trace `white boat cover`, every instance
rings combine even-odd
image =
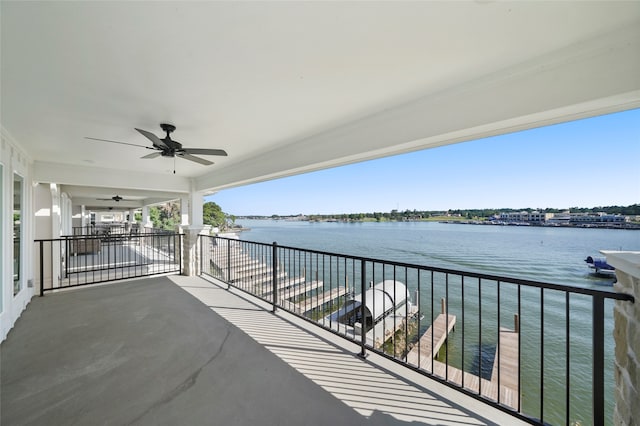
[[[396,309],[406,303],[408,296],[408,292],[404,283],[392,280],[385,280],[366,291],[365,296],[365,307],[375,323],[379,319],[387,312],[393,308]],[[356,294],[354,301],[360,304],[361,300],[361,296]]]

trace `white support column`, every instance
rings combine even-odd
[[[60,227],[61,235],[71,235],[73,223],[72,222],[72,202],[68,195],[64,192],[60,194]]]
[[[180,207],[181,221],[180,225],[185,226],[189,225],[190,212],[189,214],[190,205],[188,197],[185,196],[180,198]]]
[[[191,276],[200,274],[200,264],[198,238],[199,234],[209,235],[209,231],[208,227],[205,228],[203,224],[203,204],[204,194],[199,191],[192,190],[188,199],[188,225],[183,226],[184,233],[183,238],[183,274]],[[182,204],[184,199],[180,199]]]
[[[150,216],[149,206],[142,206],[142,219],[141,217],[142,226],[146,228],[152,228],[153,226]]]
[[[189,198],[189,207],[188,211],[189,217],[189,224],[192,226],[203,226],[203,214],[204,194],[199,191],[191,191]]]
[[[61,234],[61,220],[60,193],[59,188],[55,183],[50,184],[51,202],[51,238],[54,239],[60,238]],[[52,257],[53,261],[51,265],[51,275],[53,279],[53,285],[54,287],[58,286],[59,280],[61,278],[61,274],[64,269],[61,264],[61,262],[64,258],[65,254],[61,248],[61,244],[52,244],[51,251],[52,249]]]
[[[51,238],[60,238],[61,234],[61,217],[60,194],[58,186],[55,183],[50,184],[51,200],[51,227],[52,233]]]
[[[85,205],[81,205],[80,207],[81,211],[81,226],[84,230],[85,229],[89,226],[89,216],[87,211],[86,210]]]
[[[640,417],[640,366],[640,252],[624,252],[602,251],[608,263],[616,268],[617,283],[613,286],[617,292],[631,295],[635,298],[635,302],[616,300],[614,308],[614,324],[615,360],[614,364],[615,388],[615,407],[613,415],[613,424],[617,426],[626,426],[635,425]]]

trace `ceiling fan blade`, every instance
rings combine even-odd
[[[118,144],[134,146],[144,148],[153,149],[142,145],[128,143],[110,140],[95,138],[89,137],[85,137],[85,139],[98,141],[105,142],[114,143]]]
[[[141,157],[141,159],[150,159],[155,158],[161,155],[162,153],[159,151]]]
[[[160,139],[154,134],[145,130],[144,130],[136,128],[134,129],[136,130],[144,136],[148,138],[153,144],[153,145],[158,147],[162,149],[170,149],[163,140]]]
[[[214,164],[214,163],[208,160],[197,157],[187,153],[183,153],[176,154],[182,158],[205,165],[210,165]]]
[[[226,151],[219,149],[209,149],[187,148],[183,148],[183,152],[188,153],[186,154],[208,155],[223,156],[227,156],[227,155]]]

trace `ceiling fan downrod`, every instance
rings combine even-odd
[[[174,125],[166,123],[161,123],[160,125],[162,129],[166,132],[167,136],[166,135],[167,139],[170,139],[170,133],[172,133],[176,128]]]

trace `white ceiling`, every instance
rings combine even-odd
[[[73,185],[77,199],[86,196],[78,187],[91,187],[91,198],[144,191],[162,191],[154,195],[183,193],[193,189],[207,192],[268,179],[572,119],[640,107],[640,2],[501,2],[479,1],[461,2],[1,2],[1,122],[4,135],[17,141],[34,161],[35,179]],[[207,157],[216,163],[207,167],[178,158],[175,165],[169,158],[139,159],[150,152],[142,148],[86,140],[87,136],[149,146],[149,142],[133,128],[146,129],[162,137],[161,121],[177,125],[173,138],[187,147],[225,149],[229,157]]]

